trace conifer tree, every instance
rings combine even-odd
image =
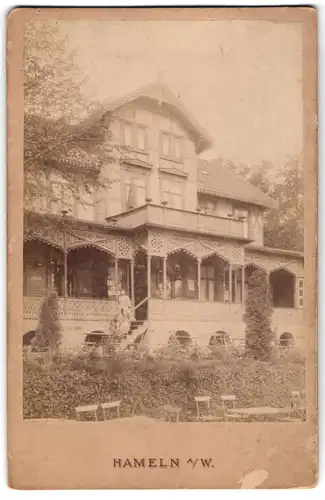
[[[263,360],[269,359],[271,354],[274,335],[271,328],[271,320],[272,310],[270,298],[270,288],[268,282],[266,273],[255,269],[248,280],[248,293],[246,305],[245,321],[246,327],[246,351],[256,359]]]
[[[51,292],[44,300],[41,306],[40,310],[38,326],[36,332],[35,338],[33,342],[33,347],[44,350],[48,350],[52,353],[57,352],[60,346],[61,338],[61,327],[59,319],[59,307],[56,293]]]

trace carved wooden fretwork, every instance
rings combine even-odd
[[[71,251],[79,248],[88,247],[93,247],[104,251],[122,259],[131,259],[135,251],[141,247],[138,242],[133,239],[126,236],[122,236],[100,232],[95,230],[74,229],[68,226],[66,228],[66,250]],[[64,249],[64,230],[63,225],[52,221],[34,219],[32,220],[26,220],[24,226],[24,241],[37,240],[46,243],[63,251]],[[147,249],[145,244],[144,249]]]
[[[196,238],[185,236],[182,237],[154,231],[150,231],[148,237],[148,255],[166,256],[182,250],[194,257],[194,258],[202,260],[211,256],[216,255],[225,260],[234,264],[240,265],[244,265],[244,248],[237,244],[215,241],[202,238]]]
[[[31,220],[25,221],[24,226],[24,241],[38,240],[48,244],[56,248],[63,250],[64,246],[64,241],[62,228],[57,224],[56,224],[51,221],[43,221],[34,219],[36,220]]]
[[[259,268],[269,273],[278,269],[285,269],[290,272],[296,276],[303,276],[304,273],[303,262],[301,259],[297,258],[295,259],[289,256],[282,256],[274,254],[268,254],[266,255],[255,252],[247,252],[245,256],[245,265],[254,265]]]
[[[116,238],[112,235],[105,234],[94,231],[74,230],[68,228],[66,237],[67,239],[67,250],[72,250],[77,248],[86,247],[94,247],[115,255],[116,255]]]
[[[63,299],[61,296],[58,300],[59,316],[63,318],[86,319],[92,318],[113,319],[116,314],[116,302],[112,301],[95,299],[70,298]],[[34,319],[38,319],[40,308],[44,298],[40,297],[24,297],[23,312],[25,318]]]
[[[118,258],[127,259],[131,259],[133,254],[133,247],[132,242],[129,238],[125,237],[118,237],[116,241],[116,255]]]

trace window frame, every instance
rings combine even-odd
[[[144,172],[137,171],[134,169],[130,169],[124,168],[123,170],[121,188],[122,193],[121,199],[123,211],[128,211],[127,207],[128,199],[127,191],[126,189],[128,185],[132,185],[132,180],[136,179],[140,180],[144,179],[145,198],[148,198],[149,182],[149,177],[148,173]],[[137,207],[142,205],[137,205]]]
[[[124,119],[120,121],[121,127],[121,142],[123,147],[127,149],[137,151],[143,153],[148,153],[148,126],[132,121]],[[145,135],[144,140],[144,148],[139,147],[138,132],[139,129],[144,131]],[[126,143],[125,126],[131,126],[131,145]]]
[[[168,199],[168,195],[172,195],[174,197],[179,195],[175,192],[171,191],[164,188],[164,183],[169,183],[173,185],[179,186],[180,194],[179,193],[180,204],[180,208],[169,205],[169,203],[166,205],[170,208],[174,208],[176,210],[184,210],[184,198],[185,184],[183,179],[178,179],[180,178],[175,179],[174,177],[172,178],[162,175],[160,177],[160,193],[161,201],[169,201],[167,200],[166,199],[166,194],[167,192],[167,197]]]
[[[69,183],[63,179],[59,179],[53,180],[50,176],[48,179],[48,191],[49,195],[48,198],[47,207],[50,212],[58,215],[62,215],[62,211],[67,209],[68,204],[66,200],[65,193],[67,187]],[[76,210],[76,198],[71,191],[71,198],[72,202],[69,206],[71,211],[71,215],[77,219]],[[59,186],[60,190],[59,198],[54,199],[54,193],[53,186],[55,185]],[[54,206],[56,206],[58,210],[54,211]]]
[[[296,307],[301,309],[302,308],[304,307],[304,278],[302,277],[297,277],[296,280]]]
[[[160,158],[179,163],[183,163],[184,159],[184,137],[180,135],[172,133],[164,130],[160,130],[159,150]],[[163,137],[165,136],[169,138],[169,151],[166,155],[163,150]],[[181,153],[179,157],[176,156],[175,147],[175,143],[176,139],[180,141],[180,153]]]

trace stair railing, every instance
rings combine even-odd
[[[146,302],[147,302],[149,298],[148,296],[144,298],[144,299],[134,306],[134,311],[135,311],[140,307]]]

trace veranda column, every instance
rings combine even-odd
[[[242,302],[244,305],[245,301],[245,267],[243,264],[241,271],[242,275],[241,279],[242,291],[241,296],[242,294]]]
[[[67,257],[68,255],[66,249],[64,252],[64,314],[66,314],[67,310],[67,300],[66,300],[68,296],[68,276],[67,261]]]
[[[131,299],[133,303],[134,301],[134,260],[135,259],[131,258],[130,263],[130,272],[131,290]]]
[[[149,299],[151,296],[151,256],[149,255],[147,255],[147,295]]]
[[[114,270],[115,278],[115,294],[117,298],[118,292],[118,259],[116,256],[114,260],[115,268],[115,272]]]
[[[164,256],[163,259],[163,298],[166,299],[167,297],[167,256]]]
[[[67,239],[65,222],[63,222],[63,241],[64,261],[64,302],[63,306],[64,314],[68,313],[67,312],[67,300],[66,300],[68,296],[68,266],[67,259],[68,255],[67,248]]]
[[[230,262],[229,267],[229,302],[232,302],[232,266]]]
[[[201,300],[201,260],[199,257],[197,260],[197,281],[198,279],[197,287],[198,297],[197,295],[198,300]]]

